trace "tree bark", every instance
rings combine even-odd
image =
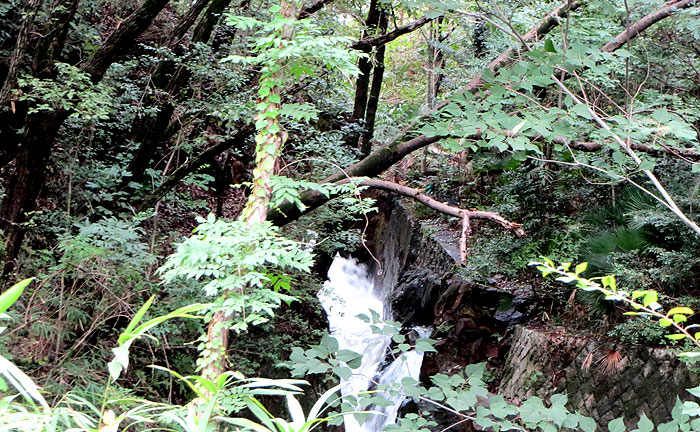
[[[366,157],[371,153],[372,142],[377,112],[381,91],[385,66],[385,58],[386,46],[383,45],[377,48],[374,59],[375,61],[374,70],[372,76],[371,86],[368,97],[365,118],[365,129],[361,141],[361,154]],[[379,33],[386,33],[388,26],[388,14],[383,9],[380,14],[379,25]]]
[[[27,216],[34,208],[47,173],[47,166],[54,140],[46,140],[45,136],[55,136],[63,122],[69,115],[65,110],[58,110],[30,116],[26,126],[26,133],[20,150],[16,159],[14,174],[10,177],[6,187],[6,196],[0,207],[0,226],[6,237],[5,263],[3,271],[3,276],[7,275],[14,267],[14,261],[18,256],[25,232],[24,222],[28,220]]]
[[[5,109],[10,101],[13,91],[16,87],[19,71],[29,40],[30,32],[33,26],[36,15],[43,4],[43,0],[31,0],[28,9],[25,13],[21,23],[14,49],[11,56],[6,76],[0,91],[0,109]]]
[[[217,23],[221,19],[221,15],[231,2],[231,0],[212,0],[204,15],[200,19],[193,31],[192,40],[193,42],[208,43],[212,33]]]
[[[124,52],[133,42],[142,33],[149,27],[153,20],[168,3],[171,0],[145,0],[141,7],[124,20],[100,46],[87,63],[82,67],[82,71],[90,75],[93,83],[98,83],[102,78],[106,72],[107,68],[113,63],[117,56]]]
[[[601,51],[608,52],[613,52],[623,46],[651,26],[661,20],[670,16],[678,10],[696,6],[699,0],[680,0],[666,3],[663,7],[647,15],[632,25],[601,48]]]
[[[170,100],[158,103],[156,96],[150,96],[145,103],[150,106],[158,105],[154,113],[146,114],[134,120],[131,135],[134,141],[140,143],[127,168],[131,176],[123,180],[120,188],[125,188],[131,182],[141,183],[144,179],[145,171],[149,166],[160,145],[166,141],[166,132],[170,124],[171,117],[175,110],[174,102]],[[221,13],[229,5],[231,0],[198,0],[179,21],[172,34],[167,40],[166,45],[174,49],[178,54],[182,54],[184,49],[178,45],[180,41],[194,24],[199,16],[207,5],[209,6],[206,11],[193,30],[191,43],[204,43],[208,41]],[[155,88],[161,91],[166,91],[172,98],[176,98],[191,76],[190,70],[183,66],[176,66],[172,60],[165,60],[160,62],[156,70],[152,75],[152,80]]]
[[[398,28],[386,34],[375,37],[363,37],[363,39],[357,41],[350,45],[350,48],[361,50],[371,49],[373,47],[384,45],[396,39],[401,36],[412,32],[420,28],[434,19],[425,17]]]
[[[369,55],[371,51],[371,46],[367,46],[362,48],[356,48],[363,52],[365,56],[360,58],[358,64],[359,74],[356,80],[354,103],[352,118],[353,121],[358,121],[364,119],[366,110],[370,79],[370,75],[372,68],[372,62]],[[378,0],[371,0],[363,34],[363,39],[375,32],[379,21],[380,11],[378,4]]]
[[[430,29],[428,45],[427,49],[428,59],[426,70],[427,85],[426,92],[426,103],[429,108],[433,108],[437,102],[437,98],[442,80],[444,75],[440,70],[444,65],[444,53],[439,47],[433,46],[437,42],[442,42],[442,38],[440,29],[443,21],[442,16],[434,21]]]
[[[197,0],[188,10],[175,26],[168,38],[166,45],[171,48],[176,47],[182,40],[207,5],[209,4],[210,0]]]
[[[41,38],[37,46],[32,67],[34,76],[40,78],[46,78],[53,77],[55,74],[53,66],[60,56],[65,44],[70,26],[77,12],[79,0],[64,0],[62,4],[52,13],[42,32],[46,34]]]
[[[298,13],[297,18],[299,20],[305,19],[309,17],[316,12],[320,10],[328,4],[334,0],[318,0],[306,6]]]
[[[332,183],[342,180],[348,176],[353,177],[373,177],[379,175],[407,155],[414,151],[439,141],[441,136],[428,137],[420,135],[407,141],[380,148],[364,159],[340,172],[326,178],[318,183]],[[308,207],[302,211],[290,204],[286,204],[270,213],[269,220],[278,225],[283,225],[297,219],[301,216],[319,207],[330,199],[317,191],[307,191],[301,195],[301,201]]]

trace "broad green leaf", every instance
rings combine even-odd
[[[19,297],[23,291],[26,287],[34,278],[29,278],[21,281],[15,284],[3,293],[0,296],[0,314],[4,313]]]
[[[137,312],[127,326],[120,336],[118,343],[120,344],[124,343],[124,342],[136,327],[152,304],[155,298],[155,294],[147,300]]]
[[[669,310],[667,315],[682,314],[689,315],[693,315],[694,311],[691,309],[687,307],[675,307],[670,310]]]

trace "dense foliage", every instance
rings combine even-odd
[[[0,311],[5,326],[0,333],[0,430],[116,430],[156,427],[171,430],[303,430],[344,420],[341,412],[357,414],[394,391],[454,414],[455,422],[474,422],[488,429],[597,430],[594,420],[568,410],[566,396],[514,405],[497,395],[486,407],[485,365],[470,365],[459,375],[438,374],[419,383],[408,381],[348,400],[339,400],[337,382],[352,375],[359,358],[327,335],[327,322],[316,297],[336,252],[373,255],[367,244],[376,187],[414,199],[412,215],[452,230],[465,259],[455,271],[473,286],[530,284],[537,300],[532,316],[543,324],[638,344],[696,343],[694,310],[700,303],[700,230],[697,219],[700,161],[700,14],[696,0],[646,1],[567,0],[562,3],[447,0],[274,2],[215,0],[9,0],[0,5]],[[399,357],[413,348],[428,353],[441,349],[430,337],[409,342],[400,323],[364,318],[396,343],[390,356]],[[700,430],[698,404],[679,402],[672,420],[658,430]],[[393,430],[425,430],[438,427],[433,418],[416,411],[406,413]],[[299,399],[304,381],[286,379],[308,379],[317,397]],[[544,279],[528,263],[534,261],[561,280]],[[588,262],[573,272],[555,262]],[[652,430],[651,422],[643,416],[635,430]],[[644,309],[641,317],[629,318],[629,307]],[[453,330],[447,323],[434,333],[441,337]],[[616,420],[609,430],[625,431],[625,424]],[[277,397],[287,400],[288,412],[277,406]]]

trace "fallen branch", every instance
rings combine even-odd
[[[653,156],[671,155],[683,158],[689,161],[696,161],[700,160],[700,154],[696,148],[677,148],[667,147],[655,148],[642,144],[631,143],[631,147],[633,150],[649,154]],[[570,148],[586,152],[593,152],[602,150],[604,146],[603,144],[598,142],[575,141],[568,144]],[[563,138],[561,142],[559,139],[555,138],[553,142],[565,144],[565,138]]]
[[[581,100],[553,74],[550,77],[558,87],[572,99],[576,104],[584,106],[586,110],[596,124],[610,134],[612,139],[624,150],[637,165],[641,165],[642,161],[631,146],[611,130],[610,126],[601,118],[591,106]],[[641,170],[643,172],[661,195],[666,205],[678,218],[699,235],[700,235],[700,227],[692,220],[680,209],[652,171],[648,170]]]
[[[467,217],[467,229],[462,232],[469,232],[468,225],[470,219],[478,219],[491,221],[514,233],[521,238],[526,236],[521,224],[509,221],[496,213],[487,211],[477,210],[469,210],[458,208],[436,200],[430,196],[417,189],[412,188],[389,181],[373,179],[367,179],[347,178],[336,183],[339,184],[344,184],[352,182],[359,186],[365,186],[373,188],[397,193],[404,196],[411,198],[441,213],[462,219],[464,225],[464,218]]]

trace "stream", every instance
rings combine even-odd
[[[352,258],[336,256],[328,272],[328,280],[318,296],[329,320],[331,335],[337,339],[340,348],[354,351],[362,355],[362,363],[341,391],[344,398],[367,390],[376,382],[383,384],[399,383],[405,376],[418,380],[424,353],[414,350],[408,351],[401,357],[393,361],[385,361],[392,338],[381,334],[373,334],[370,324],[358,318],[360,314],[371,316],[373,310],[381,320],[393,320],[389,298],[393,287],[383,287],[375,282],[374,276],[365,265]],[[384,396],[394,404],[386,407],[371,405],[364,410],[375,412],[361,426],[353,415],[344,416],[345,432],[379,432],[387,425],[395,423],[399,408],[405,400],[404,396]],[[414,329],[420,337],[429,337],[430,329],[418,327]]]

